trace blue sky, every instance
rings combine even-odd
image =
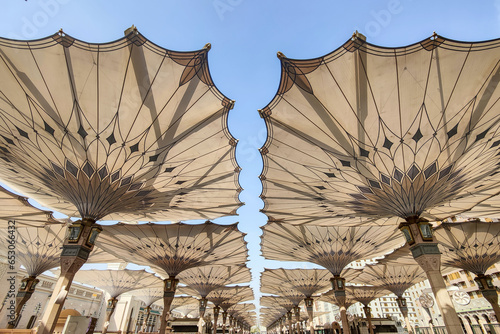
[[[244,190],[239,198],[247,204],[238,211],[240,217],[229,217],[219,221],[230,223],[239,221],[240,230],[246,233],[250,251],[249,266],[253,268],[254,282],[252,287],[258,287],[258,272],[266,268],[305,266],[303,264],[280,264],[260,258],[259,244],[261,231],[259,227],[265,224],[266,216],[258,212],[263,203],[258,197],[262,189],[258,176],[262,169],[262,161],[258,152],[267,135],[263,120],[259,116],[256,110],[264,107],[276,94],[280,76],[280,64],[276,54],[278,50],[291,58],[312,58],[324,55],[339,47],[357,30],[365,35],[370,43],[385,46],[400,46],[414,43],[432,35],[433,31],[447,38],[466,41],[488,40],[500,37],[500,1],[468,1],[364,0],[349,1],[319,0],[300,1],[292,0],[202,0],[163,1],[93,0],[3,0],[0,16],[0,36],[18,39],[34,39],[48,36],[62,28],[69,35],[88,42],[106,42],[123,37],[123,31],[134,24],[144,36],[157,44],[171,50],[187,51],[200,49],[207,43],[213,44],[209,56],[209,66],[215,84],[223,94],[236,101],[235,108],[230,112],[229,123],[230,131],[238,139],[237,158],[241,167],[240,182]]]

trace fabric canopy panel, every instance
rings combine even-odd
[[[261,277],[262,292],[266,292],[263,287],[267,286],[271,287],[289,286],[299,292],[305,297],[310,297],[314,294],[324,292],[323,290],[329,289],[331,286],[330,280],[332,276],[328,270],[324,269],[283,269],[265,269]]]
[[[348,227],[330,226],[330,227],[306,225],[300,226],[274,222],[270,222],[264,225],[261,245],[263,256],[267,259],[285,261],[306,261],[320,265],[327,269],[334,275],[341,275],[342,270],[350,263],[357,260],[368,259],[384,255],[405,243],[402,233],[392,226],[370,226]]]
[[[499,192],[500,175],[497,171],[500,158],[500,106],[497,102],[500,96],[500,40],[473,43],[452,41],[436,35],[411,46],[393,48],[381,47],[365,42],[361,36],[355,36],[338,49],[323,57],[307,60],[292,60],[279,53],[282,70],[280,86],[274,99],[259,112],[266,122],[269,136],[261,151],[264,161],[262,197],[265,203],[263,211],[272,220],[283,220],[288,223],[322,225],[395,224],[401,219],[418,216],[433,220],[439,220],[468,210]]]
[[[145,306],[148,307],[155,302],[163,298],[164,291],[163,287],[159,287],[155,288],[147,288],[136,290],[133,292],[133,296],[144,302]]]
[[[500,261],[500,223],[478,222],[463,222],[459,223],[443,223],[434,230],[434,234],[439,246],[442,256],[441,260],[444,265],[473,272],[477,275],[486,273],[487,270],[496,263]]]
[[[20,264],[24,266],[29,276],[37,276],[46,271],[60,266],[61,259],[60,258],[65,237],[67,233],[67,225],[62,223],[46,223],[46,225],[37,227],[31,226],[17,226],[15,230],[16,240],[15,247],[16,257]],[[88,263],[101,263],[122,262],[121,260],[97,247],[94,247],[88,258]],[[0,229],[0,240],[8,240],[10,233],[8,229]],[[2,250],[2,254],[7,254],[9,243],[5,242],[0,244],[0,250]]]
[[[208,70],[207,56],[210,46],[195,52],[175,52],[156,46],[132,28],[124,38],[105,44],[93,44],[77,40],[61,32],[43,39],[31,41],[0,40],[0,93],[0,168],[1,180],[45,206],[71,216],[96,220],[149,221],[207,219],[233,214],[241,204],[238,199],[240,188],[237,180],[239,169],[234,157],[236,141],[228,131],[227,116],[234,103],[221,94],[215,87]]]
[[[368,305],[372,301],[380,297],[387,295],[391,293],[391,291],[387,290],[382,287],[376,286],[346,286],[346,294],[352,295],[354,299],[364,305]]]
[[[251,273],[249,268],[243,265],[223,266],[220,265],[216,266],[207,266],[188,269],[180,273],[177,278],[179,279],[180,283],[187,285],[187,288],[193,289],[195,293],[191,293],[191,295],[200,295],[201,297],[205,297],[212,291],[230,284],[247,283],[251,281]],[[184,286],[183,291],[188,290]]]
[[[41,210],[33,206],[28,202],[28,198],[14,194],[2,187],[0,187],[0,206],[2,209],[0,213],[0,228],[8,228],[9,225],[9,221],[14,221],[16,226],[22,225],[23,226],[42,226],[49,222],[56,223],[60,223],[52,215],[52,211]]]
[[[160,278],[144,270],[131,270],[125,269],[123,270],[80,270],[75,277],[75,281],[102,289],[109,293],[111,298],[117,297],[126,292],[138,289],[142,289],[148,287],[161,287],[163,283]]]
[[[230,307],[238,303],[254,299],[253,291],[250,287],[246,286],[232,286],[218,289],[211,292],[206,298],[215,305],[220,307],[226,310]]]
[[[142,224],[138,225],[120,224],[105,226],[96,242],[99,247],[126,261],[140,265],[152,266],[161,275],[175,276],[184,270],[196,267],[211,265],[217,265],[246,264],[248,252],[244,238],[245,234],[239,231],[236,224],[228,225],[220,225],[209,222],[195,225],[181,223],[171,224]]]

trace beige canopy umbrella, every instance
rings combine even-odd
[[[279,295],[273,288],[285,285],[289,286],[301,294],[303,298],[310,321],[309,322],[309,331],[313,330],[313,302],[312,295],[323,292],[331,287],[331,273],[325,269],[281,269],[265,269],[261,277],[261,291],[265,293],[275,293]],[[296,311],[297,322],[300,322],[300,313]]]
[[[346,289],[346,294],[352,295],[353,299],[364,305],[363,309],[367,318],[368,322],[368,326],[370,334],[374,334],[371,321],[371,308],[369,307],[369,303],[378,298],[391,293],[391,291],[387,290],[381,286],[347,286]]]
[[[207,58],[210,45],[194,52],[178,52],[165,49],[151,42],[132,27],[125,32],[125,37],[108,43],[99,44],[80,41],[62,32],[38,40],[24,41],[0,39],[0,87],[3,97],[0,102],[0,169],[1,181],[48,208],[82,220],[73,242],[89,253],[99,231],[94,222],[100,220],[143,221],[172,221],[194,219],[208,219],[234,214],[241,203],[237,197],[241,189],[237,180],[239,168],[235,160],[235,139],[228,131],[226,118],[234,103],[218,91],[210,77]],[[74,272],[87,260],[82,252],[70,264],[68,251],[63,272],[38,330],[39,334],[50,334],[64,303],[55,303],[62,287],[69,289]]]
[[[327,55],[313,59],[301,60],[290,59],[279,53],[281,64],[281,82],[275,97],[260,112],[266,123],[269,136],[261,151],[264,158],[262,197],[265,203],[263,211],[270,219],[296,224],[333,225],[400,224],[422,266],[439,258],[437,247],[424,220],[437,221],[470,210],[500,193],[498,168],[500,143],[500,105],[496,102],[500,96],[499,75],[500,40],[481,42],[458,42],[436,35],[414,44],[402,47],[380,47],[366,42],[364,36],[357,33],[343,45]],[[438,300],[448,332],[460,332],[461,326],[437,266],[425,268]],[[423,237],[419,236],[419,228],[424,228]]]
[[[221,308],[223,311],[223,328],[225,325],[227,311],[230,307],[238,303],[246,301],[253,300],[254,298],[253,290],[248,286],[228,286],[214,290],[207,295],[207,299],[214,304],[213,312],[214,318],[214,334],[216,334],[219,313]]]
[[[292,312],[296,305],[293,301],[286,297],[278,296],[262,296],[260,299],[260,303],[261,305],[269,308],[284,309],[285,312],[281,311],[283,320],[283,324],[287,323],[288,331],[290,334],[292,331],[292,317],[293,313]]]
[[[500,308],[498,304],[498,297],[497,288],[493,285],[492,278],[484,274],[488,269],[496,263],[500,261],[500,223],[474,221],[476,222],[469,222],[443,223],[435,228],[434,233],[442,255],[442,263],[447,266],[472,272],[476,275],[475,280],[482,294],[491,305],[497,318],[500,319]]]
[[[333,289],[321,295],[318,300],[321,301],[330,303],[338,306],[339,308],[342,325],[343,333],[350,333],[350,329],[349,322],[347,316],[347,309],[352,305],[356,303],[357,301],[352,294],[347,293],[343,296],[339,296],[335,294],[335,290]]]
[[[102,333],[106,333],[110,322],[111,316],[114,312],[119,296],[127,292],[148,287],[161,287],[162,282],[160,278],[151,273],[144,270],[134,270],[125,269],[121,270],[80,270],[75,276],[74,280],[78,282],[100,288],[105,291],[110,295],[110,299],[107,301],[106,316],[103,326]]]
[[[103,231],[98,240],[98,246],[126,261],[142,265],[151,266],[161,275],[169,277],[164,279],[164,308],[160,330],[162,334],[166,327],[166,317],[170,311],[170,305],[174,297],[178,281],[176,276],[183,271],[191,268],[212,265],[226,265],[237,264],[244,265],[247,260],[247,248],[244,239],[245,234],[238,230],[237,224],[225,225],[219,225],[208,221],[202,224],[187,224],[183,223],[169,224],[142,224],[138,225],[122,224],[103,226]]]
[[[0,229],[8,229],[11,225],[11,229],[18,226],[44,226],[47,222],[52,223],[61,223],[56,219],[54,218],[51,211],[42,210],[35,207],[30,204],[27,197],[20,196],[13,193],[0,186],[0,206],[2,209],[0,212]]]
[[[140,289],[133,291],[133,296],[138,299],[145,303],[145,315],[143,318],[143,322],[140,331],[145,332],[148,321],[150,316],[151,310],[151,305],[157,301],[163,298],[163,287],[147,287],[149,288]]]
[[[8,328],[15,328],[24,306],[34,293],[39,280],[36,278],[44,272],[57,267],[60,265],[60,258],[65,238],[68,232],[67,224],[62,222],[56,223],[54,219],[48,219],[45,225],[35,226],[20,224],[14,230],[8,229],[0,229],[0,240],[12,240],[16,243],[4,242],[0,244],[0,249],[2,253],[7,255],[12,246],[15,251],[15,260],[25,268],[28,276],[23,279],[20,287],[16,296],[16,308],[15,313],[16,319],[9,321]],[[119,261],[114,256],[102,251],[102,249],[95,247],[90,254],[88,258],[88,263],[102,263],[115,262]],[[10,238],[15,235],[15,239]]]
[[[332,226],[328,227],[307,225],[301,226],[269,221],[263,228],[263,232],[261,245],[263,255],[266,259],[286,261],[306,261],[318,264],[329,270],[333,276],[332,283],[332,289],[339,299],[345,297],[345,280],[341,275],[344,268],[350,263],[357,260],[368,259],[383,255],[402,245],[404,240],[400,232],[393,226],[370,226],[348,227]],[[343,317],[344,328],[348,332],[347,318]]]
[[[394,251],[376,264],[364,266],[362,273],[356,278],[356,282],[382,287],[392,292],[397,296],[396,300],[399,308],[405,320],[406,326],[409,332],[413,330],[409,321],[408,314],[408,309],[407,302],[403,295],[407,289],[414,285],[427,279],[425,272],[412,257],[408,246],[404,246]]]
[[[249,268],[244,265],[229,265],[223,266],[220,265],[216,266],[210,266],[198,267],[185,270],[178,275],[179,282],[186,285],[183,289],[184,293],[187,293],[193,296],[199,296],[200,322],[201,322],[204,315],[207,304],[207,295],[214,290],[231,284],[248,283],[251,279],[251,273]],[[223,312],[223,317],[225,320],[225,316]]]

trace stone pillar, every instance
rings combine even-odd
[[[314,303],[313,298],[309,297],[307,298],[305,298],[304,301],[306,308],[307,313],[309,318],[308,321],[308,325],[310,333],[314,333],[313,315]]]
[[[146,330],[147,323],[149,319],[151,308],[150,306],[147,306],[146,310],[146,314],[145,315],[143,318],[143,323],[140,331],[144,333]]]
[[[114,313],[118,299],[116,297],[112,297],[108,300],[107,304],[105,321],[103,325],[102,334],[108,333],[107,332],[107,330],[109,326],[110,322],[111,315]]]
[[[217,324],[220,311],[220,306],[215,306],[213,309],[214,321],[213,334],[217,334]]]
[[[350,328],[349,323],[347,318],[347,314],[345,304],[346,299],[345,284],[345,279],[338,275],[334,275],[334,277],[330,279],[334,293],[335,299],[337,300],[340,311],[342,326],[343,330],[343,334],[350,334]]]
[[[35,288],[39,281],[35,276],[30,276],[25,278],[21,281],[21,285],[17,293],[16,300],[15,319],[8,322],[7,329],[14,329],[17,325],[20,315],[22,309],[26,302],[30,299],[32,295],[35,290]]]
[[[173,276],[169,276],[169,278],[164,280],[164,293],[163,298],[164,304],[163,313],[161,318],[159,334],[165,334],[167,325],[167,320],[170,315],[170,308],[174,298],[177,285],[179,281]]]
[[[293,310],[294,312],[295,321],[295,325],[296,333],[299,334],[300,334],[300,307],[298,306],[294,306]]]
[[[76,273],[87,260],[89,255],[93,248],[96,238],[102,229],[99,225],[95,224],[95,220],[85,218],[74,223],[68,228],[69,232],[63,245],[63,249],[61,255],[61,273],[56,283],[51,297],[48,303],[37,330],[37,334],[52,334],[57,323],[58,318],[62,309],[74,277]]]
[[[291,334],[292,334],[292,312],[290,311],[288,311],[286,315],[287,316],[288,328],[288,333]]]
[[[397,298],[396,300],[399,308],[404,318],[406,325],[408,333],[411,334],[413,333],[413,328],[410,323],[409,320],[408,313],[408,309],[406,299],[402,296],[397,296]]]
[[[364,305],[363,309],[367,318],[369,330],[370,334],[374,334],[372,326],[371,317],[371,309],[368,305]]]
[[[493,284],[491,277],[483,274],[478,274],[474,279],[480,290],[483,296],[491,305],[498,321],[500,321],[500,308],[498,304],[498,294],[496,288]]]
[[[432,228],[428,222],[417,217],[408,217],[405,222],[400,224],[399,228],[404,234],[413,256],[416,261],[425,272],[430,284],[443,319],[448,333],[462,333],[463,331],[457,314],[454,308],[453,303],[450,297],[440,270],[441,262],[441,254],[432,232]]]
[[[222,333],[225,334],[226,325],[227,315],[228,314],[226,310],[225,309],[222,313]]]
[[[206,296],[202,296],[202,297],[199,301],[199,316],[198,329],[198,333],[201,334],[203,330],[203,319],[205,315],[207,305],[208,301],[207,302]]]

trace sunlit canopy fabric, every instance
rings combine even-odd
[[[322,294],[318,300],[321,301],[331,303],[336,305],[340,307],[345,307],[346,309],[357,302],[357,301],[352,294],[346,294],[345,296],[341,296],[337,297],[334,292],[336,291],[332,290],[331,290],[327,292],[323,294]]]
[[[101,44],[83,42],[61,32],[39,40],[19,41],[0,39],[0,140],[0,180],[45,206],[71,216],[100,220],[147,221],[207,219],[233,214],[241,204],[238,199],[240,188],[237,180],[239,169],[234,157],[236,141],[227,129],[227,116],[234,103],[219,92],[210,77],[207,59],[209,46],[194,52],[175,52],[157,46],[133,29],[128,29],[125,37],[112,42]]]
[[[211,302],[216,306],[219,306],[226,310],[230,307],[238,303],[250,300],[252,300],[254,297],[252,289],[248,286],[233,286],[229,287],[225,287],[214,290],[207,295],[207,299]]]
[[[9,221],[13,221],[15,226],[42,226],[49,222],[50,223],[59,223],[52,215],[52,211],[41,210],[33,206],[28,202],[28,198],[14,194],[2,187],[0,187],[0,228],[8,228],[9,225]]]
[[[443,265],[465,270],[475,273],[476,275],[483,274],[487,271],[489,267],[500,261],[500,223],[478,222],[443,223],[434,230],[434,234],[440,250],[442,254],[441,259]]]
[[[149,266],[159,269],[158,275],[175,276],[184,270],[198,266],[244,264],[247,260],[247,250],[244,234],[238,230],[237,224],[221,225],[209,222],[201,224],[186,224],[182,223],[168,224],[142,224],[138,225],[122,224],[103,226],[103,230],[97,239],[96,244],[103,249],[128,262]]]
[[[338,49],[322,57],[305,60],[290,59],[279,53],[282,68],[281,81],[276,96],[260,113],[266,123],[269,136],[261,150],[264,160],[262,197],[265,203],[263,211],[270,219],[295,224],[333,225],[395,224],[403,219],[418,216],[433,220],[439,220],[468,210],[499,193],[500,106],[497,102],[500,96],[500,40],[481,42],[458,42],[435,35],[418,43],[403,47],[381,47],[365,42],[361,36],[356,35]]]
[[[160,278],[144,270],[134,270],[125,269],[121,270],[79,270],[75,276],[74,280],[78,282],[100,288],[108,293],[112,299],[124,293],[138,289],[142,289],[148,287],[161,287],[163,284]]]
[[[360,226],[356,227],[324,226],[314,226],[310,225],[300,226],[274,222],[269,222],[264,226],[261,245],[263,256],[267,259],[285,261],[306,261],[318,264],[329,270],[334,275],[340,275],[343,269],[350,263],[357,260],[368,259],[383,255],[404,244],[405,242],[401,232],[392,226]]]
[[[286,297],[276,296],[262,296],[260,299],[260,304],[263,306],[271,308],[282,308],[284,309],[288,312],[292,310],[296,305],[287,298]]]
[[[261,276],[261,287],[270,286],[274,286],[278,287],[283,286],[289,286],[294,289],[305,297],[310,297],[314,294],[323,292],[322,290],[331,288],[331,284],[330,280],[332,277],[331,273],[325,269],[284,269],[281,268],[277,269],[265,269]],[[260,290],[263,292],[268,292],[263,289]]]
[[[62,223],[47,223],[43,226],[36,227],[34,226],[16,226],[14,234],[16,237],[14,246],[15,248],[16,261],[25,267],[26,271],[29,276],[37,276],[46,271],[60,266],[60,255],[62,251],[62,247],[67,233],[67,225]],[[97,247],[95,247],[90,254],[87,263],[98,263],[121,262],[121,260]],[[0,249],[3,254],[7,255],[9,243],[5,242],[11,234],[8,229],[0,229],[0,239],[5,241],[0,244]]]
[[[147,308],[148,307],[155,302],[163,298],[164,292],[164,291],[163,287],[149,287],[147,288],[135,290],[133,292],[133,296],[144,302]]]
[[[230,284],[247,283],[251,281],[251,273],[249,268],[243,265],[238,266],[236,265],[231,266],[229,265],[224,266],[220,265],[216,266],[211,265],[209,266],[199,267],[188,269],[180,273],[177,277],[180,283],[186,285],[186,286],[196,291],[191,295],[200,295],[200,297],[206,297],[209,293],[215,289],[223,287]]]
[[[391,291],[387,290],[382,287],[378,286],[346,286],[346,294],[352,295],[353,299],[361,303],[366,306],[372,301],[378,298],[391,293]]]

